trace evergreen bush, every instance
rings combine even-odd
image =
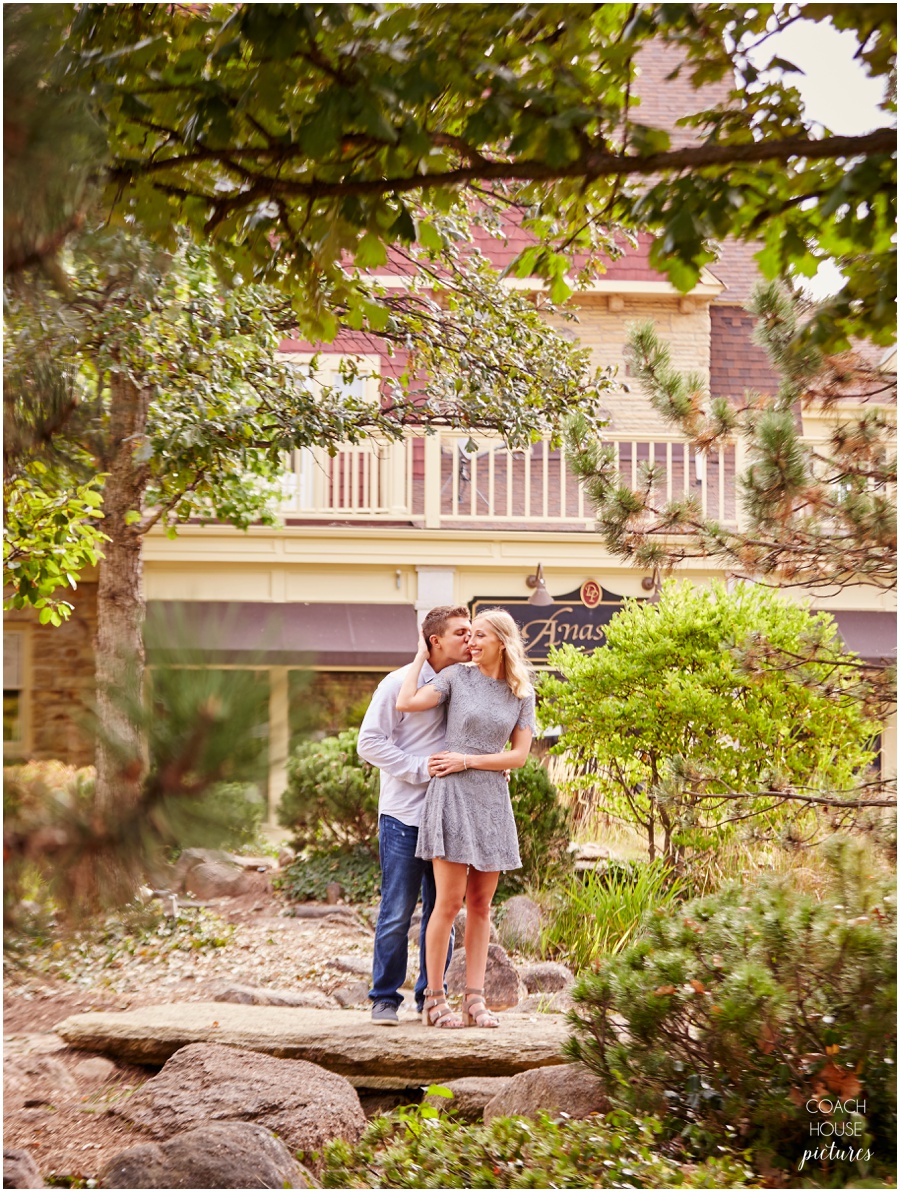
[[[358,729],[353,728],[319,741],[306,741],[295,748],[287,763],[288,783],[277,812],[279,824],[292,831],[292,842],[297,849],[313,848],[320,851],[336,847],[347,849],[362,846],[377,854],[379,775],[377,769],[359,757],[357,751]]]
[[[627,949],[602,961],[596,974],[584,977],[574,989],[573,1034],[566,1047],[570,1058],[582,1060],[603,1079],[613,1104],[630,1112],[657,1114],[699,1154],[713,1154],[719,1145],[751,1146],[758,1161],[792,1168],[795,1175],[864,1173],[867,1158],[893,1156],[895,1144],[896,978],[896,910],[892,879],[872,878],[863,852],[839,837],[829,847],[834,876],[827,898],[821,902],[780,880],[763,880],[753,889],[734,882],[713,895],[653,912],[645,920],[643,937]],[[813,1152],[836,1144],[828,1164]]]

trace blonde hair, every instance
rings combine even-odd
[[[526,654],[523,640],[518,626],[509,613],[499,608],[490,608],[483,610],[479,610],[474,620],[484,619],[500,640],[504,648],[504,659],[506,682],[517,699],[521,699],[533,692],[532,671]]]

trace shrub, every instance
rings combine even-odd
[[[565,963],[577,973],[592,968],[602,955],[619,951],[638,937],[642,920],[648,911],[669,905],[679,896],[682,886],[663,862],[615,864],[570,876],[567,882],[554,892],[550,921],[542,935],[542,955]]]
[[[257,844],[260,828],[266,813],[266,803],[255,784],[233,783],[220,783],[197,801],[192,820],[197,839],[192,835],[191,824],[186,825],[180,838],[184,841],[183,847],[245,847]]]
[[[511,771],[509,790],[518,835],[522,868],[501,875],[497,891],[502,898],[521,892],[526,885],[537,885],[571,868],[572,859],[567,850],[571,835],[569,812],[559,801],[556,789],[538,758],[529,756],[524,767]]]
[[[660,1123],[617,1114],[574,1121],[565,1118],[555,1121],[543,1113],[537,1120],[498,1117],[488,1125],[465,1123],[439,1116],[437,1110],[425,1105],[403,1109],[371,1121],[355,1146],[339,1140],[326,1144],[321,1178],[324,1188],[403,1188],[724,1187],[746,1186],[754,1174],[736,1157],[729,1155],[686,1169],[656,1153]]]
[[[582,979],[573,992],[575,1033],[566,1046],[569,1057],[581,1059],[602,1078],[615,1105],[630,1112],[659,1114],[702,1155],[724,1143],[752,1147],[758,1159],[797,1169],[805,1152],[832,1141],[831,1131],[850,1133],[834,1143],[893,1156],[895,1129],[896,914],[891,882],[879,888],[869,876],[861,853],[840,840],[830,848],[835,875],[829,898],[823,903],[776,880],[764,880],[752,889],[733,883],[716,894],[649,915],[642,940],[602,962],[597,973]],[[812,1174],[823,1165],[807,1156],[802,1175]],[[831,1170],[847,1174],[853,1165],[837,1159]]]
[[[730,593],[718,582],[707,590],[667,581],[657,604],[632,600],[608,623],[604,646],[588,655],[570,645],[551,651],[549,662],[563,677],[546,676],[541,685],[540,719],[564,726],[557,751],[566,753],[580,773],[572,785],[595,792],[595,808],[634,825],[646,836],[651,860],[659,853],[674,864],[709,853],[752,815],[755,828],[778,835],[798,832],[797,818],[813,819],[814,812],[775,793],[791,790],[845,790],[854,787],[873,756],[867,743],[878,730],[858,696],[854,656],[843,653],[832,618],[823,612],[812,615],[777,592],[743,585]],[[770,653],[792,665],[766,661]]]
[[[290,900],[302,902],[326,900],[327,885],[336,881],[342,886],[346,900],[353,903],[371,903],[379,893],[381,874],[378,860],[366,846],[358,845],[351,849],[341,848],[313,852],[291,864],[278,880],[281,887]]]
[[[350,729],[335,736],[299,745],[288,760],[288,784],[278,810],[279,824],[292,831],[294,847],[320,849],[332,846],[350,847],[362,845],[374,850],[378,827],[377,818],[379,775],[377,769],[357,755],[358,729]]]

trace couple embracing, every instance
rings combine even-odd
[[[500,872],[521,867],[516,830],[505,771],[525,766],[534,732],[534,694],[522,639],[514,620],[504,610],[484,610],[471,623],[465,606],[433,608],[423,620],[419,649],[413,662],[383,679],[374,696],[359,732],[359,754],[380,769],[379,832],[382,884],[373,960],[372,1020],[395,1025],[406,975],[410,923],[421,891],[420,973],[415,987],[416,1003],[426,1025],[443,1028],[499,1026],[483,999],[490,926],[490,908]],[[453,952],[453,921],[465,901],[466,990],[460,1019],[447,1004],[444,974]]]

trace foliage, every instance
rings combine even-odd
[[[279,823],[292,832],[292,842],[298,849],[334,845],[342,847],[360,845],[374,850],[378,831],[378,799],[380,786],[378,770],[357,754],[358,729],[349,729],[335,736],[303,743],[295,749],[287,764],[288,783],[277,812]]]
[[[488,1125],[473,1125],[440,1116],[434,1107],[423,1105],[371,1120],[357,1144],[336,1140],[326,1144],[321,1179],[325,1188],[483,1188],[730,1187],[754,1185],[753,1174],[739,1156],[730,1153],[686,1168],[657,1153],[661,1124],[651,1118],[634,1118],[625,1114],[595,1115],[583,1120],[553,1119],[542,1113],[536,1120],[497,1118]]]
[[[212,847],[239,844],[260,810],[229,786],[224,801],[215,794],[222,784],[238,784],[241,789],[253,778],[263,743],[266,710],[253,672],[156,667],[146,705],[138,692],[118,692],[115,705],[138,727],[141,744],[151,763],[140,782],[138,801],[133,807],[118,802],[109,808],[98,801],[94,769],[77,771],[58,762],[33,763],[12,769],[5,798],[4,851],[10,861],[4,871],[4,906],[10,909],[19,899],[22,879],[36,869],[62,917],[75,920],[128,902],[143,876],[167,850],[190,845]],[[103,722],[93,724],[96,735],[105,736],[126,773],[145,768],[143,756],[136,758]]]
[[[810,119],[791,77],[798,70],[764,44],[778,30],[803,19],[851,31],[868,74],[889,81],[896,48],[894,13],[885,5],[696,5],[490,6],[473,17],[465,5],[168,7],[84,4],[48,74],[62,90],[89,94],[109,138],[108,202],[115,216],[131,216],[166,243],[179,224],[214,242],[223,272],[244,279],[277,272],[294,295],[303,322],[319,339],[334,335],[336,308],[358,319],[372,302],[366,283],[344,264],[376,268],[386,259],[385,246],[436,241],[421,199],[446,210],[459,192],[485,205],[514,206],[537,239],[512,268],[548,277],[554,301],[566,295],[569,257],[615,246],[617,225],[657,232],[650,260],[682,290],[691,288],[725,236],[763,243],[759,261],[768,277],[793,270],[809,276],[826,257],[841,262],[845,285],[810,329],[815,336],[848,347],[850,335],[865,334],[887,344],[893,337],[895,134],[889,123],[892,93],[884,100],[885,127],[861,136],[833,136]],[[674,70],[700,89],[678,124],[696,131],[694,144],[673,149],[668,131],[644,123],[638,99],[640,52],[651,41],[670,48]]]
[[[354,904],[368,904],[374,901],[380,889],[381,873],[378,859],[367,846],[358,844],[354,846],[312,850],[291,864],[279,879],[280,886],[290,900],[300,902],[326,902],[327,886],[332,883],[341,884],[346,902]]]
[[[40,624],[58,625],[70,615],[73,606],[57,594],[61,588],[76,588],[78,576],[83,569],[97,564],[106,536],[99,527],[102,475],[74,485],[70,477],[61,476],[39,460],[32,460],[28,465],[4,478],[3,574],[6,591],[4,608],[38,608]]]
[[[891,1158],[895,1147],[896,979],[896,910],[892,878],[872,872],[864,853],[838,837],[830,850],[836,876],[823,902],[797,890],[790,881],[762,880],[756,885],[733,883],[719,893],[650,915],[643,939],[602,962],[597,973],[585,977],[574,990],[573,1035],[566,1054],[584,1062],[602,1078],[614,1105],[629,1112],[659,1114],[695,1153],[714,1153],[718,1145],[752,1147],[759,1162],[765,1157],[797,1170],[803,1151],[833,1140],[810,1127],[846,1122],[847,1133],[833,1142]],[[838,1161],[829,1168],[846,1176],[867,1166]],[[802,1174],[821,1172],[824,1166],[808,1155]]]
[[[549,923],[542,931],[541,950],[543,956],[564,962],[577,974],[594,968],[604,955],[617,953],[640,938],[642,920],[649,911],[666,907],[678,900],[682,892],[682,883],[673,879],[670,869],[659,861],[594,869],[572,875],[565,884],[554,891]]]
[[[714,847],[750,816],[757,831],[799,832],[803,816],[810,817],[808,799],[818,799],[840,811],[842,798],[831,793],[852,787],[873,756],[865,744],[878,729],[865,718],[841,664],[851,660],[842,650],[830,615],[810,613],[768,589],[741,585],[730,593],[718,582],[706,590],[667,582],[657,603],[630,600],[606,627],[606,644],[588,655],[568,645],[552,652],[549,660],[563,677],[548,676],[541,685],[540,717],[563,727],[559,745],[583,770],[578,783],[596,789],[602,809],[639,827],[647,836],[651,860],[660,853],[672,864]],[[790,672],[744,666],[741,650],[759,643],[807,659]]]
[[[666,498],[662,465],[643,465],[639,486],[633,489],[619,474],[613,449],[596,442],[586,426],[574,420],[568,432],[568,459],[598,509],[598,523],[610,551],[640,567],[672,567],[689,558],[715,558],[738,575],[759,577],[782,585],[816,587],[862,583],[888,588],[896,586],[896,378],[852,355],[827,358],[813,345],[797,346],[797,332],[804,312],[779,284],[757,286],[750,306],[758,319],[755,333],[780,378],[777,393],[766,398],[751,392],[711,398],[704,377],[682,375],[672,367],[669,350],[650,322],[632,328],[629,345],[632,369],[656,410],[701,454],[715,453],[735,438],[749,463],[738,479],[741,524],[736,529],[704,514],[699,496]],[[826,442],[810,442],[796,415],[824,417],[830,426]]]
[[[200,838],[196,841],[188,834],[181,836],[181,848],[208,845],[209,835],[205,828],[207,821],[217,823],[223,835],[218,847],[233,848],[245,848],[256,845],[259,838],[259,830],[266,814],[266,804],[256,784],[236,782],[218,784],[197,802],[203,809],[201,814],[204,827]]]
[[[510,772],[509,792],[517,830],[522,869],[501,874],[497,894],[501,898],[522,892],[523,888],[551,880],[571,867],[571,857],[567,850],[571,835],[570,815],[567,808],[560,803],[557,792],[544,767],[536,757],[529,756],[524,766]]]

